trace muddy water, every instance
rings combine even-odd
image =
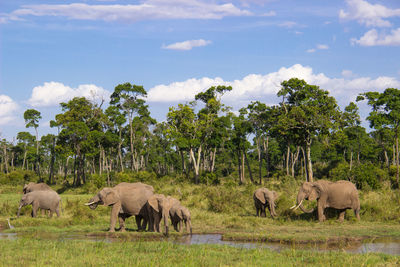
[[[186,235],[177,237],[161,238],[152,238],[147,240],[158,241],[167,241],[172,243],[185,245],[206,244],[226,245],[246,249],[251,249],[255,248],[268,249],[279,252],[283,250],[292,249],[322,251],[339,251],[351,253],[356,253],[360,254],[369,252],[382,253],[394,255],[400,255],[400,239],[384,238],[361,242],[337,245],[327,244],[285,244],[270,242],[246,242],[224,241],[221,234],[193,234],[192,236]],[[52,240],[61,240],[65,241],[72,240],[85,240],[97,242],[118,242],[122,240],[134,242],[144,241],[143,239],[136,237],[132,239],[122,239],[111,236],[79,234],[81,233],[71,234],[73,233],[57,234],[43,233],[36,236],[37,238]],[[14,240],[21,236],[21,237],[25,236],[23,234],[11,233],[0,233],[0,239]]]

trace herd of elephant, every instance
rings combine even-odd
[[[185,223],[186,231],[192,234],[191,215],[187,207],[181,205],[180,201],[172,197],[154,193],[154,187],[140,182],[134,183],[129,183],[123,182],[111,188],[106,186],[85,204],[92,209],[96,209],[99,204],[112,207],[109,232],[114,232],[118,217],[120,227],[119,231],[125,231],[125,220],[131,216],[135,216],[137,226],[139,230],[146,230],[150,231],[161,232],[161,222],[163,221],[165,234],[168,234],[169,217],[175,230],[181,232]],[[343,222],[346,209],[353,209],[355,215],[359,220],[360,204],[357,189],[353,183],[344,180],[333,182],[322,180],[314,182],[304,182],[300,188],[297,197],[297,204],[292,207],[294,210],[300,207],[303,212],[310,213],[315,209],[307,210],[302,206],[303,200],[317,200],[318,212],[318,218],[320,222],[326,219],[324,212],[324,208],[333,208],[340,211],[339,220]],[[24,186],[23,191],[23,195],[20,202],[17,216],[19,217],[20,211],[23,206],[32,205],[32,217],[36,217],[38,209],[49,210],[51,216],[55,213],[60,217],[61,201],[60,196],[45,183],[29,183]],[[276,217],[275,206],[275,202],[278,197],[277,192],[268,190],[267,188],[259,188],[254,192],[253,197],[257,215],[266,217],[266,209],[267,207],[272,218]]]
[[[294,210],[300,207],[303,212],[312,213],[315,209],[306,210],[302,204],[304,200],[311,200],[309,201],[317,200],[318,216],[319,221],[321,222],[326,220],[324,213],[325,208],[332,208],[339,211],[339,221],[343,221],[347,209],[352,209],[357,219],[360,220],[360,203],[357,189],[355,185],[349,181],[342,180],[334,182],[323,180],[319,180],[315,182],[304,182],[300,188],[297,195],[297,204],[290,208]],[[267,207],[272,218],[276,217],[277,215],[275,211],[275,202],[279,195],[275,191],[271,191],[266,188],[259,188],[254,192],[253,197],[256,210],[258,216],[266,216],[266,209]]]
[[[159,232],[161,231],[161,222],[164,222],[165,233],[168,234],[169,217],[175,230],[181,232],[183,229],[184,222],[188,233],[192,234],[191,219],[191,215],[189,209],[181,204],[180,201],[172,197],[161,194],[155,194],[152,186],[140,182],[134,183],[129,183],[123,182],[112,188],[106,186],[85,204],[92,209],[96,209],[99,204],[106,206],[112,206],[109,232],[114,232],[117,218],[120,226],[119,231],[125,231],[125,220],[131,216],[135,216],[138,230],[145,230]],[[23,186],[23,195],[20,202],[17,215],[19,217],[21,208],[27,205],[32,205],[32,217],[36,217],[38,209],[50,211],[50,218],[55,213],[60,217],[61,201],[60,195],[45,183],[30,183]]]

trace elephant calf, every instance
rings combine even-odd
[[[178,232],[182,232],[183,228],[183,222],[185,223],[186,227],[186,231],[191,234],[192,234],[191,220],[191,215],[189,210],[187,207],[180,205],[175,205],[170,209],[169,213],[173,227]]]
[[[277,215],[275,211],[275,200],[277,199],[278,195],[275,191],[271,191],[266,188],[259,188],[254,192],[253,197],[257,215],[258,216],[266,217],[266,215],[265,208],[268,207],[268,209],[272,218],[276,217]]]
[[[23,195],[20,201],[18,210],[17,217],[19,217],[21,208],[27,205],[32,205],[32,214],[31,212],[32,217],[36,217],[38,208],[40,208],[43,210],[50,210],[50,218],[53,214],[55,212],[59,218],[60,215],[61,197],[54,191],[47,190],[49,191],[34,191]]]

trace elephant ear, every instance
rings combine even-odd
[[[311,201],[315,200],[319,198],[322,191],[323,190],[321,186],[317,183],[313,183],[312,187],[311,188],[311,192],[309,196],[308,197],[309,200]]]
[[[257,190],[255,193],[256,198],[261,202],[263,203],[261,204],[265,204],[266,203],[266,199],[263,191],[261,190]]]
[[[117,194],[114,189],[109,188],[105,188],[107,189],[103,189],[102,200],[105,206],[113,205],[119,201],[119,198]]]
[[[23,193],[26,194],[27,189],[28,185],[26,183],[23,188]]]
[[[279,196],[277,192],[276,191],[272,191],[273,197],[273,201],[275,201],[278,197]]]
[[[148,199],[148,202],[151,208],[152,208],[157,212],[159,212],[159,208],[158,201],[157,197],[153,195],[153,196]]]
[[[184,211],[181,206],[180,208],[179,206],[178,210],[177,214],[176,212],[177,215],[180,219],[181,221],[183,219],[183,215]]]

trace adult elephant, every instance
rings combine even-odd
[[[179,205],[173,205],[170,210],[169,213],[173,227],[178,232],[182,232],[183,228],[183,223],[185,223],[187,233],[188,233],[192,234],[191,217],[190,210],[186,207],[178,204]]]
[[[46,210],[50,210],[50,218],[55,211],[58,217],[60,216],[61,200],[60,196],[54,191],[46,190],[48,191],[34,191],[23,195],[20,201],[18,210],[17,217],[19,217],[21,208],[27,205],[32,205],[32,214],[31,212],[32,217],[36,217],[38,209]]]
[[[180,201],[170,196],[166,197],[162,194],[155,194],[149,198],[146,205],[148,211],[150,222],[149,230],[150,229],[156,232],[160,232],[160,227],[162,219],[164,223],[165,234],[168,235],[168,224],[169,212],[172,206],[176,205],[180,205]]]
[[[307,210],[305,209],[302,204],[304,200],[317,200],[318,212],[318,218],[320,222],[325,221],[324,209],[329,207],[340,210],[339,221],[343,221],[344,219],[346,209],[353,209],[354,213],[358,220],[360,219],[359,213],[360,211],[360,205],[358,193],[355,185],[349,181],[341,180],[336,182],[332,182],[324,180],[320,180],[315,182],[304,182],[299,191],[297,197],[297,205],[293,206],[292,209],[296,210],[299,206],[303,212],[312,213],[315,209]]]
[[[37,191],[44,191],[49,190],[53,191],[53,189],[51,187],[44,183],[35,183],[31,182],[29,183],[24,185],[23,189],[23,193],[26,194],[30,192]]]
[[[266,207],[267,207],[272,218],[276,217],[277,215],[275,211],[275,201],[278,197],[278,195],[275,191],[271,191],[266,188],[259,188],[253,193],[253,197],[254,203],[256,210],[256,215],[259,216],[266,217],[266,210],[265,212]]]
[[[120,227],[120,231],[125,231],[125,220],[134,215],[136,218],[136,222],[139,230],[145,230],[149,217],[145,206],[148,200],[154,193],[154,188],[149,185],[141,183],[129,183],[123,182],[112,188],[107,187],[98,192],[98,193],[85,204],[92,209],[96,209],[99,204],[106,206],[112,206],[109,232],[114,232],[117,219],[118,218]],[[141,219],[145,220],[142,225]]]

